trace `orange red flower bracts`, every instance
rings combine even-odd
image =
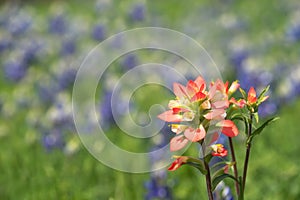
[[[168,106],[171,110],[166,111],[157,117],[167,122],[173,122],[170,129],[177,135],[171,139],[170,148],[171,151],[176,151],[182,149],[190,142],[198,142],[204,139],[206,136],[209,126],[214,126],[220,129],[222,133],[230,137],[238,136],[238,130],[235,124],[230,120],[225,120],[226,116],[226,110],[229,106],[230,102],[228,98],[240,87],[237,81],[233,82],[230,87],[228,82],[224,83],[219,79],[214,82],[211,82],[208,89],[205,81],[200,75],[194,80],[189,80],[185,87],[178,83],[174,83],[173,88],[174,93],[176,96],[175,100],[170,100]]]
[[[186,156],[175,156],[176,159],[171,165],[168,169],[170,171],[174,171],[176,170],[184,164],[186,164],[188,159],[188,157]]]
[[[219,156],[223,157],[227,156],[228,151],[226,150],[222,144],[215,144],[211,146],[212,150],[212,155],[215,156]]]

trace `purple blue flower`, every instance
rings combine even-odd
[[[48,28],[49,32],[55,34],[62,35],[67,32],[67,23],[65,15],[61,14],[58,15],[54,16],[53,16],[49,19],[49,23]]]
[[[114,124],[115,124],[115,121],[113,116],[111,104],[112,92],[110,91],[104,91],[103,95],[100,102],[100,123],[102,128],[107,130],[109,128]]]
[[[63,40],[61,46],[61,54],[62,56],[66,56],[75,54],[75,53],[77,49],[77,47],[76,40],[72,38],[68,38],[68,39]]]
[[[133,21],[143,21],[145,18],[145,5],[143,4],[137,4],[135,5],[134,5],[130,13],[130,16]]]
[[[145,184],[145,186],[147,190],[147,194],[145,195],[145,199],[148,200],[160,199],[169,200],[173,199],[172,197],[172,193],[171,189],[167,184],[167,174],[165,169],[160,169],[162,170],[155,171],[150,174],[150,178]],[[161,134],[163,137],[153,146],[151,150],[154,151],[166,146],[170,138],[171,133],[170,129],[166,124],[161,130],[160,132],[164,134]],[[157,153],[153,154],[150,154],[150,161],[152,165],[154,165],[164,159],[165,155],[161,155]]]
[[[76,69],[71,68],[64,70],[58,77],[58,85],[60,90],[64,90],[68,88],[73,85],[76,77],[77,71]]]
[[[4,64],[4,73],[6,78],[12,81],[17,82],[24,78],[27,72],[27,66],[23,63],[19,61],[8,61],[8,62]]]
[[[125,56],[121,63],[122,68],[126,71],[127,71],[133,68],[139,64],[139,63],[138,59],[136,55],[131,53],[132,54],[129,54],[125,55]]]
[[[97,41],[102,41],[104,40],[106,36],[106,32],[105,27],[103,24],[98,24],[93,28],[92,33],[92,38]]]
[[[50,151],[56,148],[61,149],[65,146],[65,143],[62,132],[60,129],[55,129],[48,131],[43,134],[42,141],[43,144],[46,149],[46,150]]]

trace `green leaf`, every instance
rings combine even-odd
[[[254,112],[256,113],[253,113],[253,115],[257,123],[259,122],[259,117],[258,112]]]
[[[247,120],[244,114],[245,113],[237,112],[239,113],[235,113],[229,118],[232,120],[241,120],[242,121]]]
[[[279,117],[273,117],[271,118],[266,121],[258,128],[251,134],[253,135],[257,135],[261,133],[265,127],[269,125],[271,123],[279,119]]]
[[[258,102],[261,100],[268,91],[270,87],[270,85],[269,85],[265,88],[264,89],[260,94],[258,98]]]
[[[208,174],[207,173],[207,170],[205,168],[204,161],[202,160],[191,157],[188,157],[187,163],[185,164],[192,166],[196,168],[204,175]]]
[[[207,175],[207,170],[204,168],[205,167],[198,163],[188,162],[185,164],[193,167],[199,170],[203,175]]]
[[[216,186],[223,180],[226,178],[230,178],[233,179],[233,180],[238,182],[238,180],[233,176],[229,174],[223,173],[225,174],[222,174],[218,176],[213,178],[212,183],[212,190],[215,190]]]
[[[247,96],[245,91],[241,88],[239,88],[240,92],[245,100],[247,99]]]
[[[219,162],[218,162],[212,166],[212,168],[216,168],[220,166],[223,166],[224,164],[227,165],[232,165],[235,163],[233,162],[225,161],[221,161]]]
[[[207,163],[209,163],[212,158],[213,158],[212,154],[209,154],[205,156],[204,159],[206,162]]]
[[[247,140],[247,143],[251,143],[252,140],[254,136],[259,135],[264,129],[266,127],[271,123],[279,119],[279,117],[273,117],[269,119],[263,123],[260,127],[255,130]]]

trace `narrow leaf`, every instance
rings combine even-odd
[[[267,87],[263,89],[263,90],[260,94],[258,98],[258,100],[262,99],[266,93],[266,91],[267,93],[270,87],[270,85],[267,86]]]
[[[253,115],[257,123],[259,122],[259,117],[258,112],[254,112],[256,113],[253,113]]]
[[[264,128],[270,124],[271,123],[279,119],[279,117],[274,117],[269,119],[265,122],[251,134],[253,135],[257,135],[261,133],[264,129]]]
[[[247,99],[247,96],[245,91],[241,88],[239,88],[240,92],[245,100]]]
[[[197,169],[204,175],[208,174],[207,173],[207,169],[206,171],[205,167],[198,163],[191,162],[187,162],[186,164],[196,168]]]
[[[202,160],[191,157],[188,157],[187,163],[185,163],[196,168],[204,175],[208,174],[207,173],[207,170],[205,168],[204,161]]]
[[[233,176],[229,174],[225,174],[225,173],[221,175],[214,178],[213,177],[212,184],[212,190],[214,190],[219,183],[226,178],[230,178],[233,179],[233,180],[238,182],[238,180]]]
[[[279,117],[274,117],[272,118],[271,118],[264,122],[260,127],[255,130],[247,140],[247,143],[251,143],[251,142],[254,137],[255,136],[260,134],[264,129],[266,127],[271,123],[279,119]]]

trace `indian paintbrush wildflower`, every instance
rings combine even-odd
[[[207,85],[204,79],[200,75],[194,80],[189,80],[186,86],[174,82],[173,89],[176,99],[170,100],[168,106],[170,109],[157,116],[162,120],[173,123],[170,126],[175,135],[170,142],[170,151],[177,151],[186,147],[190,142],[200,144],[200,158],[195,158],[188,156],[174,156],[175,160],[168,169],[170,172],[176,170],[183,165],[189,165],[198,169],[206,178],[206,182],[208,194],[210,200],[214,199],[213,191],[224,178],[230,178],[235,181],[236,193],[239,199],[243,199],[249,157],[252,139],[257,135],[270,123],[278,118],[272,118],[268,120],[259,127],[255,129],[253,127],[253,116],[258,124],[259,120],[258,113],[258,106],[269,98],[265,95],[269,88],[268,86],[258,96],[254,87],[251,86],[247,94],[240,86],[239,81],[234,81],[229,88],[229,82],[223,82],[219,79]],[[235,124],[234,120],[240,120],[244,122],[245,126],[246,139],[246,153],[243,171],[243,176],[239,178],[232,139],[240,133],[239,129]],[[221,144],[215,144],[218,138],[220,132],[228,138],[230,149],[231,161],[226,161],[228,150]],[[238,88],[243,97],[237,100],[232,96],[237,90]],[[220,160],[212,166],[209,164],[213,157],[219,157]],[[216,171],[212,177],[210,174],[210,168],[218,169],[221,165],[221,169]],[[232,166],[235,175],[229,174]]]
[[[174,83],[173,88],[176,99],[169,102],[168,107],[171,109],[157,116],[161,119],[168,122],[173,122],[170,129],[177,135],[171,140],[170,147],[171,151],[176,151],[185,147],[189,142],[198,142],[204,139],[210,126],[220,127],[222,133],[230,137],[238,136],[238,130],[235,124],[230,120],[226,120],[226,110],[229,106],[230,102],[227,97],[235,92],[240,85],[235,81],[228,89],[228,82],[224,83],[220,80],[211,83],[208,90],[206,90],[206,82],[200,75],[195,81],[189,80],[186,86],[184,86],[178,83]]]

